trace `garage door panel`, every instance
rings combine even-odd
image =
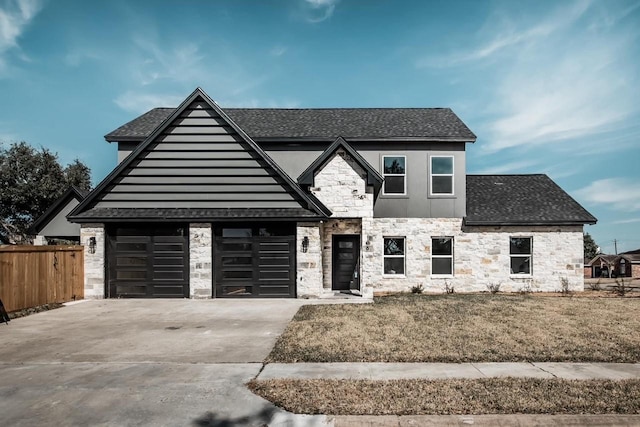
[[[146,226],[132,227],[128,226],[122,227],[108,227],[108,290],[108,297],[189,297],[188,268],[188,251],[187,228],[183,226],[162,226],[156,227]]]
[[[295,224],[272,224],[266,225],[254,224],[238,226],[231,225],[215,227],[214,232],[215,236],[214,257],[215,282],[214,287],[216,297],[295,297]]]

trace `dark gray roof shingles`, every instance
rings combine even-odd
[[[595,224],[597,220],[568,194],[546,175],[542,174],[534,175],[467,175],[467,215],[464,220],[466,225],[530,225]]]
[[[295,138],[333,141],[337,137],[370,139],[401,138],[410,138],[434,140],[452,140],[470,142],[476,141],[476,137],[450,108],[343,108],[321,109],[261,109],[227,108],[223,110],[253,139],[262,139]],[[109,141],[140,141],[144,139],[173,112],[174,108],[155,108],[104,136]]]
[[[94,208],[85,211],[74,217],[74,219],[110,221],[127,220],[135,219],[139,221],[146,220],[152,221],[169,220],[185,221],[196,220],[273,219],[289,218],[312,219],[321,218],[317,213],[301,208],[273,208],[257,209],[231,208],[227,209],[221,208],[216,209],[210,208]]]

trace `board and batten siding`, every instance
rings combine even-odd
[[[300,208],[299,196],[295,195],[278,174],[233,128],[206,103],[198,100],[191,104],[151,143],[137,157],[114,181],[96,204],[99,208]]]

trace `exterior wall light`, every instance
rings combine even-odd
[[[305,253],[308,251],[309,243],[309,238],[306,236],[304,236],[302,240],[302,252]]]
[[[89,253],[94,254],[95,254],[96,248],[96,239],[95,237],[91,237],[90,236],[88,245],[89,247]]]

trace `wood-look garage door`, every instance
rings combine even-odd
[[[178,298],[189,297],[188,227],[183,225],[165,226],[127,226],[108,227],[107,251],[108,255],[107,260],[108,266],[107,297],[114,298],[121,297],[154,298]]]
[[[242,297],[246,298],[295,297],[295,224],[251,224],[243,225],[215,226],[214,231],[215,236],[214,261],[215,278],[214,297]]]

